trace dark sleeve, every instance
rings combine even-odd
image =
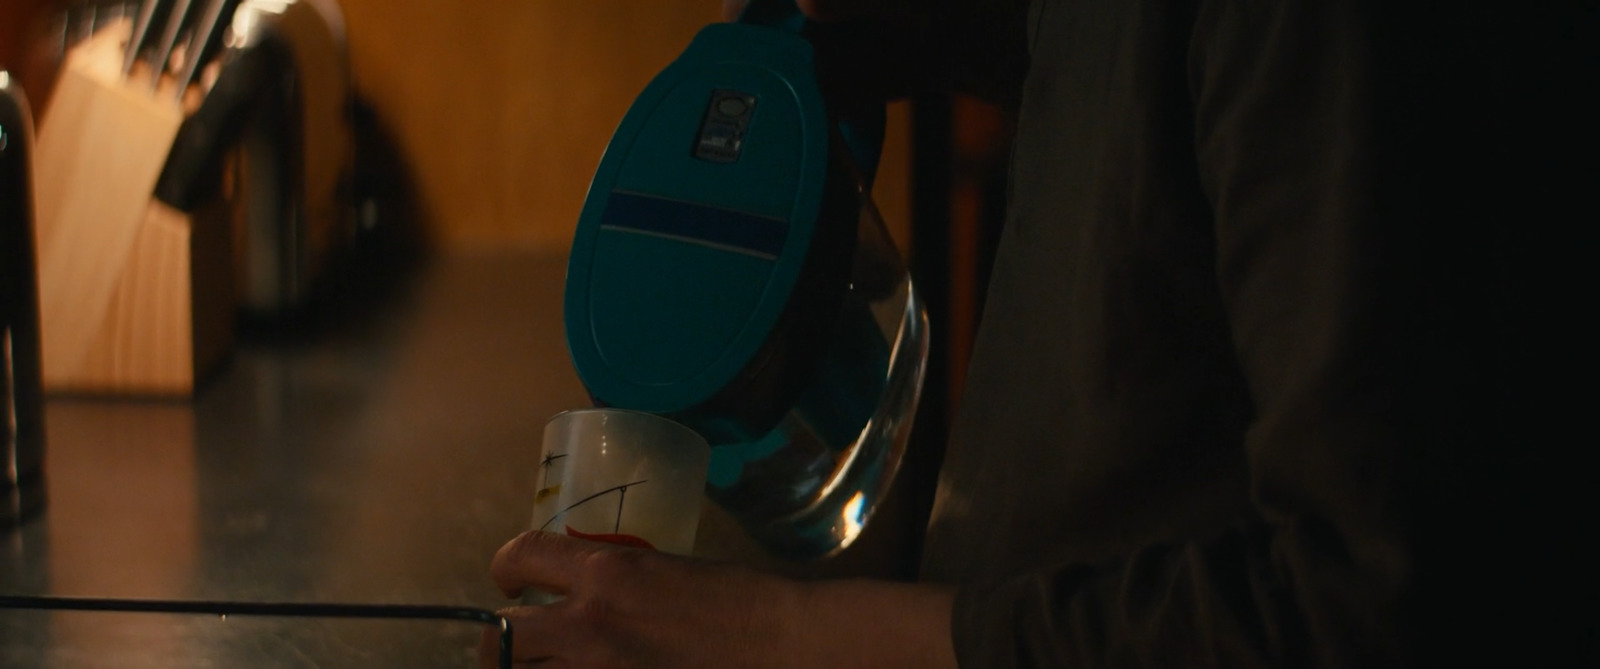
[[[1552,208],[1528,200],[1552,166],[1523,143],[1558,136],[1540,123],[1564,123],[1556,107],[1521,108],[1524,76],[1563,64],[1539,61],[1521,48],[1570,37],[1561,23],[1466,15],[1460,6],[1430,12],[1376,2],[1214,2],[1200,10],[1190,55],[1197,170],[1214,212],[1217,282],[1256,413],[1245,438],[1253,513],[1216,539],[1152,547],[1104,565],[1067,565],[1003,582],[968,586],[958,594],[952,630],[963,667],[1434,666],[1511,651],[1531,667],[1539,653],[1561,653],[1595,632],[1591,625],[1566,638],[1544,623],[1569,614],[1537,602],[1577,584],[1552,577],[1538,596],[1523,588],[1543,570],[1561,570],[1553,527],[1570,535],[1579,526],[1546,520],[1573,508],[1538,508],[1524,496],[1539,485],[1523,475],[1538,461],[1542,477],[1559,476],[1557,460],[1517,404],[1520,340],[1512,315],[1521,290],[1510,240],[1546,226]]]

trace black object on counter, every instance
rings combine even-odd
[[[217,80],[196,112],[184,120],[179,129],[153,193],[154,197],[180,211],[191,212],[203,202],[219,193],[226,152],[238,143],[251,117],[263,104],[263,98],[270,93],[269,76],[276,62],[289,56],[275,52],[282,47],[274,41],[265,43],[242,51],[223,66]]]
[[[37,279],[34,252],[29,146],[32,130],[27,101],[4,70],[0,70],[0,529],[16,526],[44,509],[43,463],[45,447]]]
[[[0,609],[44,610],[57,611],[67,610],[134,613],[156,613],[329,618],[441,620],[477,623],[496,627],[499,634],[497,665],[502,669],[512,668],[512,628],[506,619],[488,610],[463,607],[417,605],[389,605],[322,603],[276,603],[167,600],[18,596],[0,595]]]

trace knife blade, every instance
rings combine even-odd
[[[122,72],[122,78],[129,77],[139,55],[145,48],[150,38],[151,26],[164,19],[172,0],[142,0],[125,50]]]
[[[81,43],[93,36],[100,7],[89,5],[68,12],[69,33],[74,44]]]
[[[167,18],[166,27],[156,45],[155,57],[152,62],[155,75],[152,79],[151,90],[155,91],[159,87],[162,74],[166,71],[168,62],[176,45],[181,31],[188,17],[191,0],[174,0],[171,13]]]
[[[177,81],[177,96],[181,98],[200,70],[209,59],[211,54],[220,43],[224,26],[231,20],[234,7],[238,4],[238,0],[209,0],[193,30],[185,52],[183,69]]]

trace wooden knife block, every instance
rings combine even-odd
[[[153,92],[149,72],[141,70],[125,80],[121,75],[122,51],[130,30],[126,23],[103,30],[68,54],[50,104],[41,118],[35,152],[37,240],[44,382],[47,392],[189,396],[197,380],[220,361],[232,343],[233,295],[232,248],[227,209],[220,202],[191,216],[154,200],[151,194],[185,113],[169,78]],[[192,90],[188,108],[198,103]]]

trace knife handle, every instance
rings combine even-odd
[[[265,84],[281,56],[272,41],[266,41],[240,51],[227,62],[197,111],[181,123],[153,193],[156,199],[180,211],[190,212],[217,190],[227,150],[238,143],[252,115],[272,89]]]

